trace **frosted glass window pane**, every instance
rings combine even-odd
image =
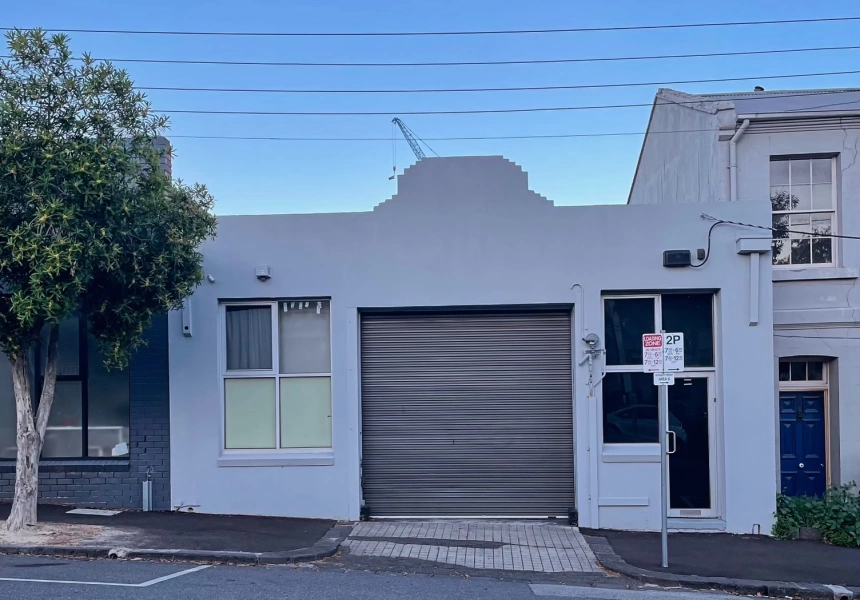
[[[772,186],[781,185],[789,185],[789,161],[771,161],[770,166],[770,183]]]
[[[61,322],[59,328],[58,369],[58,376],[79,376],[79,320],[75,318]],[[47,357],[49,331],[47,327],[42,331],[41,342],[41,362],[42,368],[41,373],[43,375]]]
[[[13,382],[12,382],[11,363],[4,354],[0,354],[0,458],[16,458],[16,415]]]
[[[285,448],[328,448],[332,446],[331,418],[331,392],[330,377],[314,377],[312,378],[282,378],[280,382],[281,390],[281,446]]]
[[[226,306],[226,338],[227,370],[272,370],[272,333],[271,306]]]
[[[812,209],[829,209],[833,208],[833,201],[832,184],[827,183],[825,184],[817,184],[812,186]]]
[[[279,316],[279,324],[280,374],[331,373],[330,324],[330,303],[326,301],[288,301],[280,303]]]
[[[42,453],[42,458],[59,458],[82,457],[82,386],[80,381],[56,381],[55,395],[48,421]]]
[[[274,449],[276,445],[275,423],[276,419],[276,395],[275,380],[266,378],[255,378],[251,379],[225,379],[225,403],[226,449]]]
[[[832,179],[832,159],[813,159],[811,162],[812,171],[811,176],[812,183],[829,183]]]
[[[810,184],[811,168],[810,161],[805,159],[800,160],[790,160],[790,169],[791,185],[793,186],[799,184]]]
[[[88,344],[88,457],[126,456],[129,452],[129,369],[106,369],[104,362],[104,357],[95,339],[89,336]]]

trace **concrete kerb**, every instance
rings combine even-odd
[[[654,571],[633,566],[628,563],[617,554],[605,538],[593,536],[585,536],[599,564],[607,570],[641,582],[663,586],[679,586],[702,590],[718,590],[739,595],[800,598],[806,600],[852,600],[855,596],[860,598],[860,591],[837,586],[814,583],[802,583],[701,576],[683,575]]]
[[[338,524],[331,528],[324,537],[311,546],[282,552],[263,552],[221,551],[174,549],[138,549],[107,547],[41,546],[0,546],[0,554],[14,554],[104,559],[171,560],[222,564],[267,565],[281,565],[318,560],[334,555],[352,530],[353,524]]]

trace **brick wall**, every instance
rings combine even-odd
[[[141,509],[142,505],[142,484],[150,468],[153,485],[153,507],[157,510],[170,510],[169,417],[168,354],[167,316],[163,315],[155,318],[152,326],[146,335],[148,344],[137,351],[130,362],[130,455],[128,460],[100,460],[42,461],[40,468],[40,502],[95,507]],[[12,500],[14,492],[14,461],[1,461],[0,466],[0,502]]]

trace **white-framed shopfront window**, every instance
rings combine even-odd
[[[708,290],[672,293],[631,295],[604,295],[603,300],[604,334],[606,354],[605,376],[602,381],[599,407],[603,461],[614,463],[660,462],[659,417],[659,388],[653,384],[653,375],[642,371],[642,335],[661,331],[685,333],[685,371],[676,375],[675,384],[668,389],[669,429],[675,433],[676,453],[670,458],[670,516],[708,518],[718,516],[717,472],[716,343],[715,295]]]
[[[222,455],[280,455],[332,453],[331,347],[330,299],[279,299],[266,301],[222,302],[220,306],[220,363],[222,426]]]

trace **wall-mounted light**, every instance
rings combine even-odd
[[[255,275],[258,280],[262,282],[268,281],[272,276],[272,269],[271,265],[258,265],[255,269]]]

